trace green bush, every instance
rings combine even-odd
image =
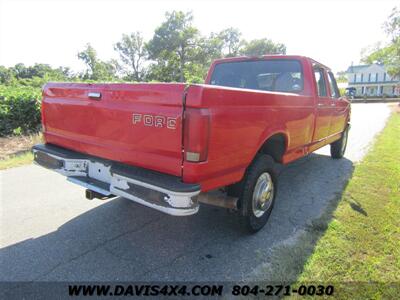
[[[0,85],[0,136],[17,135],[35,132],[39,130],[41,119],[40,109],[41,89],[27,86],[8,86]]]

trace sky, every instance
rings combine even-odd
[[[0,0],[0,65],[12,66],[19,62],[28,65],[36,63],[47,63],[54,67],[69,66],[75,71],[81,71],[86,67],[77,57],[77,53],[84,48],[86,43],[91,43],[97,51],[100,58],[106,60],[119,57],[112,47],[121,37],[123,33],[139,31],[149,40],[152,36],[155,28],[165,20],[165,12],[175,10],[192,11],[194,18],[194,25],[205,35],[231,27],[236,27],[241,31],[245,39],[268,38],[276,42],[284,43],[287,47],[287,54],[295,54],[308,56],[332,68],[335,72],[345,70],[351,63],[358,64],[362,49],[379,41],[388,40],[381,26],[398,2],[389,0],[372,1],[364,0],[316,1],[295,1],[285,0],[277,1],[237,0],[191,1],[177,0],[173,1],[105,0],[101,1],[89,0]]]

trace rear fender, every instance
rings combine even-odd
[[[262,134],[257,147],[255,150],[255,151],[252,156],[252,160],[250,161],[253,161],[256,156],[268,140],[272,137],[279,134],[279,135],[283,135],[285,139],[285,146],[283,155],[286,152],[289,146],[290,142],[288,133],[286,131],[277,129],[276,130],[272,130],[269,128]]]

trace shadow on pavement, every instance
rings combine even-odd
[[[111,200],[96,208],[77,216],[61,226],[56,231],[0,249],[0,260],[1,266],[0,281],[85,281],[143,281],[150,280],[167,281],[230,281],[247,279],[264,264],[274,262],[273,248],[291,241],[298,231],[303,229],[328,210],[331,214],[341,197],[342,192],[353,171],[353,163],[348,159],[334,160],[327,156],[313,154],[283,168],[279,180],[279,192],[275,208],[266,227],[256,235],[248,235],[240,225],[239,218],[223,209],[206,206],[202,207],[197,215],[189,217],[171,217],[122,198]],[[258,274],[257,278],[263,278],[262,274]]]

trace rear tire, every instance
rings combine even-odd
[[[263,228],[267,222],[273,208],[277,192],[277,173],[274,166],[275,164],[273,158],[267,155],[258,155],[248,169],[243,180],[243,186],[240,199],[244,222],[246,229],[252,233],[256,232]]]
[[[330,146],[331,157],[334,159],[339,159],[343,157],[344,156],[347,145],[349,127],[345,127],[347,128],[344,130],[340,139],[330,144],[331,148]]]

